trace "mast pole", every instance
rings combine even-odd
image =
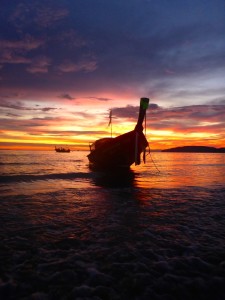
[[[111,139],[112,137],[112,110],[111,112]]]
[[[112,109],[110,109],[109,116],[109,122],[108,127],[110,124],[111,137],[112,139]]]

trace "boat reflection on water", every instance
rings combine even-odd
[[[119,171],[118,169],[112,170],[114,169],[108,170],[104,170],[94,167],[92,166],[94,165],[89,165],[89,167],[90,171],[94,172],[93,181],[94,185],[102,187],[114,188],[133,187],[135,184],[135,175],[134,171],[129,168],[121,168]]]
[[[97,169],[93,169],[92,165],[89,166],[92,176],[92,184],[96,187],[100,188],[98,192],[99,199],[105,199],[107,194],[107,199],[106,203],[109,203],[109,198],[112,203],[119,202],[127,203],[130,207],[136,207],[135,214],[138,209],[138,206],[140,203],[145,205],[149,200],[149,190],[145,188],[144,189],[140,188],[139,183],[139,179],[140,174],[133,170],[129,168],[119,169],[107,171]],[[126,216],[131,215],[127,213]]]

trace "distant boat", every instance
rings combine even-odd
[[[106,169],[112,169],[119,168],[123,167],[128,168],[134,163],[138,166],[141,162],[141,156],[142,151],[145,154],[146,147],[148,147],[148,143],[145,136],[143,132],[143,122],[146,116],[146,111],[148,107],[149,102],[149,98],[141,98],[140,101],[139,115],[137,123],[134,130],[118,136],[114,138],[103,138],[96,141],[90,145],[90,152],[87,157],[88,157],[91,166]],[[144,161],[146,156],[143,156]]]
[[[69,153],[70,151],[70,149],[68,148],[60,147],[56,147],[55,145],[55,151],[58,152],[65,153]]]

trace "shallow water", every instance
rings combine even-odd
[[[195,299],[223,299],[225,291],[225,253],[224,249],[225,231],[225,154],[152,153],[147,158],[147,163],[140,166],[132,166],[130,172],[108,173],[93,171],[89,168],[86,152],[61,153],[47,152],[0,151],[0,218],[1,222],[0,235],[1,240],[0,253],[0,299]]]

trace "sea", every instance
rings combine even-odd
[[[152,152],[146,156],[146,162],[138,166],[131,166],[130,170],[115,170],[110,172],[93,170],[89,165],[86,151],[73,151],[69,153],[57,153],[53,151],[20,151],[0,150],[0,299],[46,300],[50,299],[75,300],[189,300],[222,300],[225,296],[225,153],[182,153]]]

